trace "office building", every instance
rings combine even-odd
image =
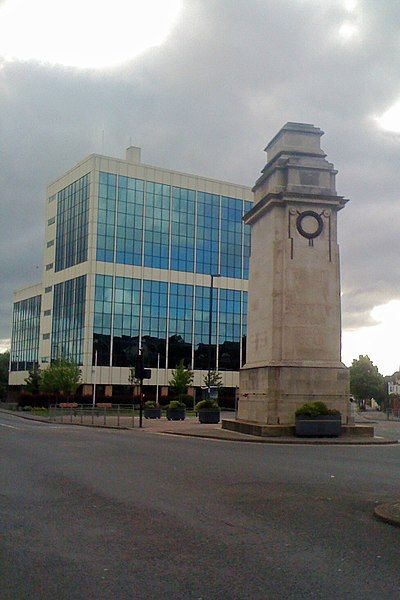
[[[212,312],[212,369],[220,371],[227,394],[238,386],[238,371],[245,355],[247,284],[250,243],[248,226],[243,225],[242,217],[252,207],[252,192],[247,187],[146,165],[141,162],[140,148],[129,147],[124,160],[92,154],[48,186],[47,192],[43,274],[41,283],[15,292],[12,335],[10,386],[21,386],[34,362],[44,368],[55,358],[63,356],[76,361],[82,368],[82,392],[89,395],[95,378],[105,395],[129,393],[129,371],[139,347],[143,349],[145,366],[153,370],[148,386],[160,385],[165,393],[172,370],[181,360],[194,371],[194,388],[203,387],[208,365],[211,274],[215,276]],[[98,366],[93,369],[95,352]]]

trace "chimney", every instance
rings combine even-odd
[[[141,148],[139,147],[133,146],[129,146],[126,150],[126,161],[133,164],[137,164],[141,162]]]

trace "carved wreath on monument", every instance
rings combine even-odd
[[[306,210],[298,214],[296,221],[296,227],[299,234],[309,240],[311,240],[319,236],[323,229],[323,221],[320,215],[314,211],[310,210]]]

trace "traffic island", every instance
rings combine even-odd
[[[296,440],[295,433],[295,425],[274,425],[262,424],[254,422],[237,419],[222,419],[222,429],[233,431],[240,433],[249,435],[273,438],[278,437],[292,437]],[[354,438],[369,438],[374,439],[374,427],[369,425],[342,425],[342,431],[339,439],[351,437]],[[315,439],[325,439],[323,438],[312,438]]]

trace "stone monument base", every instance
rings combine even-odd
[[[295,435],[295,426],[285,425],[269,425],[235,419],[222,419],[222,429],[229,430],[254,436],[269,437],[291,437]],[[342,425],[342,431],[341,436],[362,437],[374,437],[374,427],[369,425]]]
[[[320,366],[314,361],[309,365],[304,360],[297,365],[268,365],[252,367],[243,367],[240,372],[240,388],[237,413],[237,420],[244,422],[254,423],[264,426],[268,425],[293,426],[295,422],[295,412],[302,404],[318,401],[324,402],[328,408],[340,411],[342,418],[342,425],[352,425],[350,410],[349,393],[349,380],[348,369],[341,363],[324,364]]]

